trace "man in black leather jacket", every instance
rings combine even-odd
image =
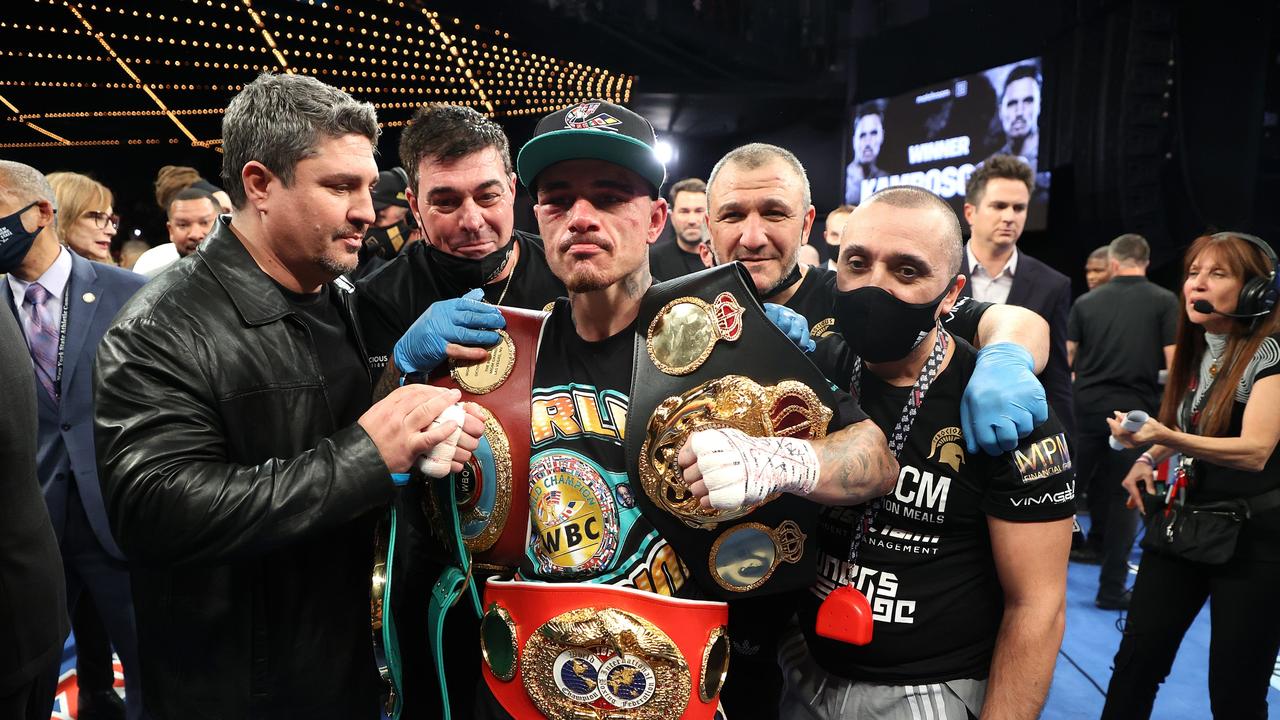
[[[457,423],[431,424],[458,395],[423,385],[400,388],[370,408],[371,381],[351,308],[351,285],[336,278],[354,268],[363,233],[375,218],[369,190],[378,176],[373,154],[378,132],[373,108],[309,77],[262,75],[232,101],[223,120],[224,180],[236,211],[220,219],[207,242],[128,302],[102,341],[96,364],[96,436],[103,491],[115,536],[131,561],[145,700],[155,718],[377,718],[379,689],[370,636],[369,576],[374,516],[394,495],[393,477],[453,433]],[[456,472],[483,430],[479,419],[467,414],[453,459]]]

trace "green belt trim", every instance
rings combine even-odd
[[[472,579],[471,558],[461,533],[461,521],[457,507],[456,488],[451,475],[440,480],[429,483],[428,491],[434,493],[436,505],[440,512],[443,527],[439,528],[449,549],[451,565],[447,566],[433,587],[428,612],[429,640],[440,689],[444,720],[450,720],[451,715],[443,652],[443,641],[445,622],[448,613],[457,603],[468,589],[477,618],[483,615],[479,591]]]
[[[445,624],[445,620],[449,611],[462,595],[469,582],[469,577],[456,567],[449,566],[445,568],[433,588],[428,610],[429,638],[443,706],[443,720],[450,720],[451,714],[447,680],[442,649]]]
[[[390,525],[385,574],[385,580],[382,600],[383,616],[382,629],[384,653],[389,672],[392,691],[392,707],[388,708],[388,713],[392,720],[398,720],[403,710],[403,686],[401,661],[391,602],[393,577],[393,561],[396,543],[397,512],[393,506],[390,511]]]
[[[428,491],[434,493],[436,507],[440,509],[444,539],[448,545],[451,565],[446,566],[433,587],[427,611],[429,642],[437,676],[443,708],[442,719],[451,720],[451,713],[443,653],[443,638],[447,615],[469,588],[472,606],[478,618],[483,616],[479,591],[471,577],[471,558],[461,535],[461,522],[457,507],[455,485],[449,477],[429,483]],[[404,688],[398,638],[391,607],[397,514],[392,507],[383,596],[383,643],[393,691],[393,706],[387,710],[392,720],[398,720],[403,710]]]

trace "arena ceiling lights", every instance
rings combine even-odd
[[[622,104],[630,100],[634,76],[518,49],[507,32],[443,16],[412,0],[165,0],[14,0],[0,16],[0,109],[8,122],[0,124],[0,149],[137,145],[188,145],[218,149],[222,111],[233,95],[260,72],[306,73],[373,103],[384,126],[402,126],[416,107],[433,101],[467,105],[493,117],[538,115],[593,96]]]

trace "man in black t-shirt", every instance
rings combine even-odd
[[[434,302],[461,296],[471,290],[482,287],[485,300],[493,304],[539,310],[566,294],[563,284],[549,270],[540,238],[514,229],[515,175],[507,139],[500,126],[468,107],[436,105],[420,109],[402,133],[400,144],[401,161],[410,181],[406,197],[423,235],[423,242],[412,244],[384,267],[357,283],[361,329],[375,376],[390,364],[391,349],[415,320]]]
[[[535,213],[546,244],[548,264],[568,289],[569,300],[556,303],[545,326],[535,367],[529,487],[531,531],[521,578],[549,582],[596,582],[679,596],[698,593],[670,546],[629,502],[639,481],[627,474],[622,434],[629,402],[635,326],[641,299],[651,283],[647,251],[666,223],[667,203],[657,194],[666,173],[652,152],[655,136],[647,120],[617,105],[595,99],[551,114],[540,120],[534,137],[521,151],[517,165],[522,180],[536,198]],[[787,465],[790,475],[751,475],[756,487],[805,494],[820,501],[847,492],[863,499],[881,495],[895,476],[879,429],[866,422],[854,405],[840,408],[846,427],[814,442],[774,437],[765,441],[798,454],[803,459]],[[570,508],[579,526],[604,529],[580,542],[564,546],[561,530]],[[408,335],[400,345],[408,363],[417,344]],[[504,716],[501,708],[477,708],[477,715]]]
[[[860,401],[888,436],[900,463],[900,477],[893,493],[867,506],[826,507],[819,525],[819,581],[800,602],[799,619],[804,638],[795,637],[779,655],[788,678],[781,716],[789,718],[846,718],[857,707],[859,718],[970,717],[1036,717],[1047,693],[1064,626],[1066,566],[1073,512],[1074,483],[1062,428],[1051,414],[1012,452],[996,456],[964,452],[959,400],[977,361],[973,347],[938,328],[938,319],[954,305],[962,286],[960,227],[945,201],[917,187],[882,190],[855,211],[845,232],[835,311],[840,322],[863,324],[869,333],[849,338],[851,350],[864,360],[853,381]],[[816,633],[818,609],[837,587],[851,583],[867,596],[875,623],[871,642],[860,647]],[[693,492],[717,507],[720,481],[705,462],[680,458]]]
[[[1112,241],[1108,248],[1111,280],[1080,297],[1070,311],[1067,332],[1067,355],[1074,372],[1074,399],[1078,422],[1075,443],[1080,486],[1087,499],[1091,525],[1085,546],[1073,552],[1073,559],[1102,562],[1095,604],[1104,609],[1127,609],[1128,560],[1137,526],[1137,510],[1124,507],[1128,495],[1120,484],[1144,447],[1115,451],[1108,447],[1110,432],[1105,420],[1115,411],[1142,410],[1155,417],[1159,409],[1161,389],[1158,380],[1159,371],[1171,362],[1180,307],[1175,295],[1145,279],[1150,247],[1141,235],[1123,234]]]
[[[401,135],[399,151],[409,182],[405,198],[424,238],[406,248],[388,263],[357,283],[357,306],[363,338],[375,377],[383,376],[375,397],[393,389],[399,376],[391,354],[396,343],[433,302],[460,297],[479,287],[488,303],[538,310],[548,307],[567,290],[548,268],[541,240],[537,236],[514,229],[515,176],[508,140],[500,126],[469,107],[436,105],[420,109]],[[401,720],[434,717],[439,711],[438,684],[428,646],[425,609],[442,566],[428,552],[430,530],[421,511],[422,488],[409,486],[397,495],[397,536],[390,607],[399,631],[401,670],[405,688]],[[478,629],[473,614],[455,613],[444,636],[452,686],[472,688],[478,678],[479,654],[474,639]],[[454,692],[450,697],[455,715],[470,717],[472,692]],[[477,352],[467,347],[458,353]]]
[[[669,195],[671,205],[670,222],[676,236],[672,242],[658,242],[651,246],[649,253],[650,270],[655,282],[666,281],[705,269],[700,250],[707,238],[706,217],[706,183],[698,178],[687,178],[672,185]]]
[[[785,148],[754,142],[729,152],[714,166],[708,185],[708,223],[713,262],[741,261],[748,267],[761,300],[782,305],[807,318],[816,346],[811,359],[837,385],[846,388],[852,359],[838,331],[858,333],[858,328],[837,328],[832,312],[836,272],[798,263],[798,252],[811,231],[815,215],[807,174],[798,159]],[[980,447],[988,453],[1000,453],[1012,448],[1048,412],[1042,389],[1033,375],[1047,362],[1049,347],[1048,327],[1036,314],[1022,308],[969,301],[957,304],[944,320],[949,330],[983,348],[976,373],[966,389],[963,422],[971,453]]]

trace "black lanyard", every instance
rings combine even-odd
[[[888,446],[895,459],[899,458],[924,398],[932,383],[936,379],[946,355],[950,335],[939,326],[933,348],[909,394],[900,416],[888,440]],[[851,573],[857,561],[858,550],[876,515],[882,504],[882,498],[876,498],[867,504],[854,530],[854,537],[850,546],[848,561]],[[859,396],[862,365],[861,358],[855,358],[850,387],[855,397]]]
[[[71,280],[69,276],[62,292],[62,302],[56,360],[54,383],[54,401],[60,401],[61,395],[61,383],[64,365],[67,329],[69,314],[69,301]],[[33,313],[39,310],[33,303],[30,311]],[[27,337],[27,343],[30,351],[30,339]],[[28,320],[29,324],[34,319],[29,316]]]
[[[62,304],[56,362],[56,371],[54,382],[55,400],[60,401],[61,397],[61,383],[63,374],[70,301],[71,278],[68,277],[62,296]]]

